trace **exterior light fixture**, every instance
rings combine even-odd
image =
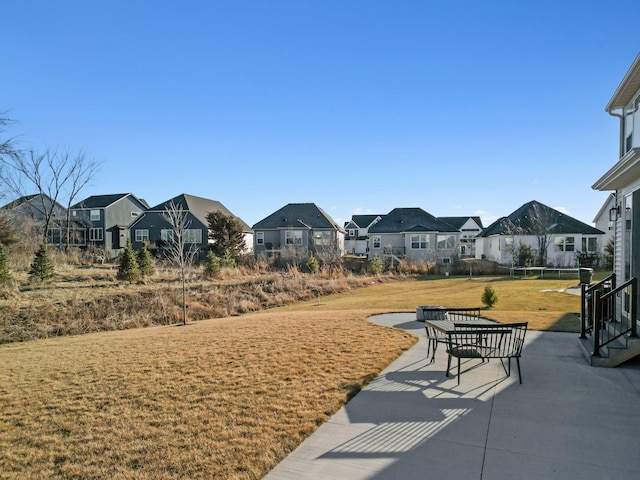
[[[610,209],[609,212],[609,220],[612,221],[617,221],[620,216],[620,206],[616,205]]]

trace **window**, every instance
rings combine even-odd
[[[89,241],[103,241],[103,230],[100,228],[93,228],[89,229]]]
[[[256,244],[259,245],[264,245],[264,232],[256,232]]]
[[[352,238],[357,237],[357,229],[349,229],[348,232],[348,236]]]
[[[410,240],[411,238],[411,248],[414,249],[425,249],[429,248],[428,236],[425,234],[418,234],[414,235],[411,235]]]
[[[162,229],[161,232],[161,241],[165,242],[169,242],[173,241],[173,233],[174,233],[172,229]]]
[[[558,237],[555,239],[556,251],[571,252],[575,250],[574,237]]]
[[[139,229],[135,230],[135,241],[138,242],[148,242],[149,240],[149,230],[147,229]]]
[[[327,231],[323,231],[319,232],[314,232],[314,244],[318,246],[329,246],[331,243],[331,232]]]
[[[455,244],[455,239],[454,235],[439,234],[437,237],[437,249],[440,250],[450,249],[454,248]]]
[[[302,245],[302,234],[303,232],[299,230],[288,230],[286,231],[285,232],[285,245]]]
[[[131,213],[131,217],[135,217],[139,216],[139,212],[132,211]]]
[[[375,249],[379,249],[381,246],[381,236],[379,235],[375,235],[372,237],[373,243],[373,248]]]
[[[197,244],[202,243],[202,230],[198,229],[186,229],[185,232],[185,243],[190,243]]]
[[[90,210],[90,220],[93,221],[99,221],[101,217],[100,214],[100,210]]]
[[[593,253],[597,252],[597,238],[595,237],[583,237],[582,240],[582,247],[581,251],[584,253]]]

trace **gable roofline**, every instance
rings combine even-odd
[[[395,208],[368,229],[370,234],[377,233],[384,234],[401,233],[406,232],[419,225],[422,229],[421,232],[459,232],[453,226],[437,218],[419,207],[410,207],[406,208]]]
[[[344,233],[344,228],[336,223],[325,211],[313,203],[289,203],[273,213],[253,225],[253,230],[269,230],[298,229],[302,228],[309,229],[329,229]]]
[[[128,197],[140,205],[143,210],[145,211],[149,205],[139,199],[132,193],[121,193],[117,194],[92,195],[69,207],[74,210],[106,208]]]
[[[640,88],[640,54],[638,54],[617,88],[604,110],[610,114],[614,111],[625,108]]]

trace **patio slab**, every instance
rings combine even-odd
[[[432,365],[428,362],[424,323],[416,321],[413,312],[379,315],[370,319],[374,322],[411,331],[420,337],[420,341],[395,361],[265,477],[266,480],[382,480],[435,478],[440,479],[580,479],[588,476],[603,479],[636,479],[640,470],[637,440],[640,435],[640,362],[635,362],[613,369],[589,367],[579,350],[577,334],[528,331],[521,361],[523,384],[519,384],[512,364],[512,377],[506,377],[498,360],[482,364],[475,359],[464,363],[460,386],[455,377],[445,378],[446,354],[441,346]]]

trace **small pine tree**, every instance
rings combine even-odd
[[[235,268],[236,266],[236,262],[235,258],[231,249],[225,249],[225,250],[224,254],[220,260],[221,265],[222,267],[231,268]]]
[[[312,274],[317,274],[319,271],[319,263],[317,259],[312,255],[310,255],[306,262],[305,267],[306,272]]]
[[[150,253],[145,243],[141,248],[137,253],[136,258],[142,277],[152,276],[155,272],[155,265]]]
[[[11,279],[11,275],[8,266],[7,261],[7,257],[4,250],[4,246],[0,242],[0,286],[5,285],[9,283]]]
[[[376,256],[370,260],[368,266],[368,270],[370,274],[375,275],[382,273],[384,269],[384,266],[382,260],[378,257]]]
[[[220,261],[213,251],[209,251],[206,259],[204,273],[207,278],[213,278],[217,276],[220,272],[221,268]]]
[[[52,278],[55,274],[55,271],[53,263],[49,255],[49,252],[46,244],[41,244],[38,250],[36,251],[33,262],[31,263],[30,270],[28,273],[32,278],[37,278],[42,281]]]
[[[498,302],[498,298],[494,290],[491,285],[486,285],[481,299],[483,304],[489,308]]]
[[[135,253],[132,248],[131,243],[128,241],[126,246],[120,256],[118,269],[116,277],[118,280],[127,281],[130,283],[141,281],[142,275],[137,262]]]

